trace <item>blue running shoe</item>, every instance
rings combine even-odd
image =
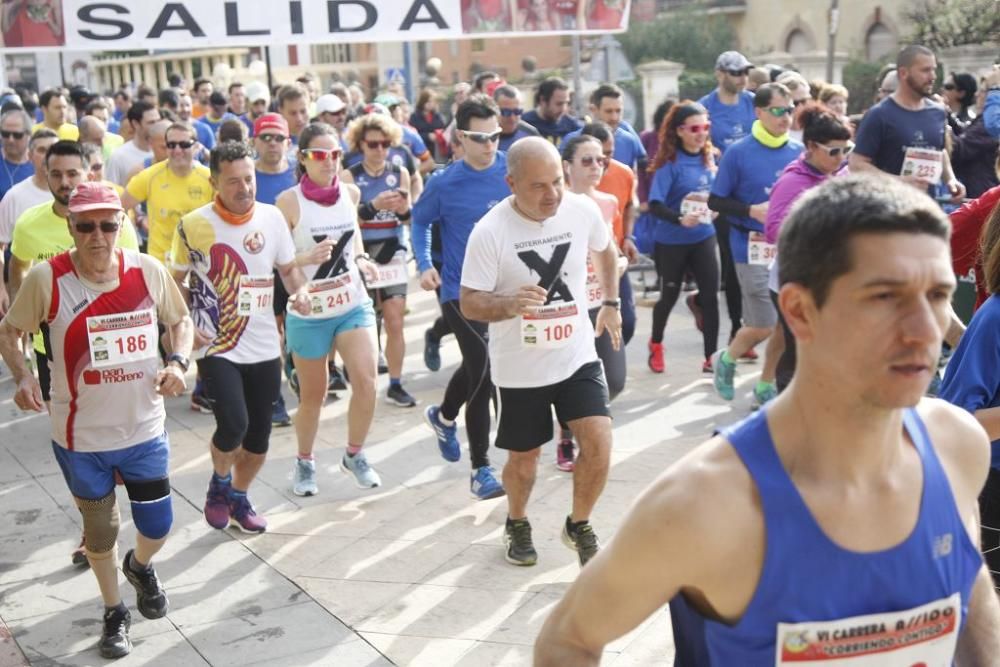
[[[454,462],[460,461],[461,450],[459,441],[457,437],[457,423],[447,427],[441,420],[439,406],[431,405],[424,410],[424,417],[426,422],[436,435],[440,452],[445,461]]]
[[[272,411],[272,425],[278,427],[283,427],[290,426],[292,422],[291,418],[287,411],[283,395],[279,392],[278,400],[273,404]]]
[[[470,484],[472,495],[479,500],[486,500],[507,495],[501,483],[496,479],[495,474],[492,468],[488,466],[478,468],[472,475]]]
[[[435,338],[431,329],[426,329],[424,336],[425,343],[424,350],[424,357],[425,365],[430,371],[435,372],[439,370],[441,365],[440,348],[440,341]]]
[[[734,385],[735,363],[728,363],[724,361],[722,357],[724,350],[720,350],[713,355],[711,360],[713,368],[713,382],[716,392],[725,400],[733,400],[734,396]]]

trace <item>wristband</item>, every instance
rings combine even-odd
[[[637,242],[636,237],[633,235],[629,235],[625,237],[625,240],[632,241],[635,245]]]
[[[359,259],[363,259],[368,261],[371,262],[372,260],[371,256],[367,253],[362,253],[357,255],[356,255],[354,259],[354,260],[356,264]]]
[[[621,305],[621,298],[617,299],[608,299],[602,301],[602,306],[611,307],[616,309],[620,309]]]
[[[373,220],[377,213],[377,211],[371,202],[365,202],[358,207],[359,217],[364,220]]]
[[[171,362],[176,363],[181,369],[185,374],[188,370],[190,364],[190,360],[186,357],[177,353],[173,353],[168,356],[166,360],[167,364]]]

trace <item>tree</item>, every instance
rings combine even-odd
[[[691,70],[712,72],[718,54],[734,48],[735,35],[728,21],[723,16],[706,14],[694,7],[668,13],[648,22],[632,22],[627,33],[618,38],[630,63],[639,64],[659,59],[665,59],[683,63]]]
[[[1000,42],[1000,7],[996,0],[924,0],[924,2],[915,2],[905,15],[914,27],[911,37],[912,42],[921,44],[935,50],[964,45],[976,45],[992,42]]]

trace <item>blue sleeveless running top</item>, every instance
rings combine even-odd
[[[739,622],[732,626],[706,619],[705,634],[712,665],[727,666],[835,665],[846,667],[933,665],[951,665],[955,642],[967,612],[972,585],[982,565],[982,557],[970,539],[957,510],[951,488],[924,425],[914,409],[906,409],[903,424],[920,457],[923,470],[923,491],[918,520],[910,536],[897,545],[882,551],[861,553],[840,548],[822,531],[789,476],[775,450],[764,409],[724,432],[752,477],[760,494],[766,529],[766,552],[760,579],[750,603]]]
[[[388,160],[383,171],[379,176],[372,176],[365,171],[362,163],[355,164],[349,168],[355,183],[360,188],[362,204],[372,201],[382,192],[400,188],[400,168]],[[396,239],[401,243],[403,239],[401,223],[394,212],[381,210],[376,213],[375,219],[369,221],[361,220],[360,225],[363,241],[368,242]]]

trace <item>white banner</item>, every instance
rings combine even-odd
[[[14,50],[39,50],[61,48],[79,50],[194,49],[291,44],[402,41],[588,33],[620,32],[627,29],[630,0],[183,0],[159,3],[151,0],[4,0],[2,7],[2,47]]]

